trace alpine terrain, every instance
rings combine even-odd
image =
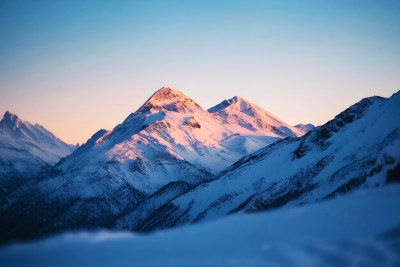
[[[117,220],[116,226],[121,229],[131,228],[140,231],[146,231],[207,220],[242,211],[253,211],[266,210],[286,206],[301,205],[326,199],[359,187],[376,187],[400,179],[400,92],[390,98],[372,97],[364,99],[344,111],[327,123],[312,130],[301,138],[287,138],[276,142],[240,160],[225,170],[213,181],[203,183],[158,208],[143,221],[137,213],[137,209]]]
[[[65,230],[92,229],[105,228],[145,232],[219,218],[235,213],[249,212],[301,205],[325,200],[360,187],[374,188],[398,179],[400,155],[400,92],[390,98],[372,97],[364,99],[350,107],[322,126],[302,125],[290,126],[251,102],[239,97],[234,97],[206,110],[180,92],[166,86],[158,91],[135,112],[131,114],[111,131],[101,130],[96,133],[83,145],[51,167],[49,171],[41,173],[16,190],[6,194],[0,208],[0,232],[3,243],[12,240],[39,237]]]
[[[0,123],[0,199],[23,183],[35,177],[41,172],[47,170],[61,159],[74,151],[75,146],[69,145],[65,143],[51,133],[42,126],[38,124],[34,125],[28,122],[21,120],[18,116],[7,111]]]
[[[198,185],[215,179],[220,173],[242,157],[283,138],[302,136],[309,129],[290,126],[248,100],[238,97],[227,100],[208,110],[204,110],[195,102],[180,92],[164,86],[155,93],[135,112],[131,114],[111,131],[100,130],[70,155],[62,159],[48,171],[40,173],[25,186],[7,195],[1,208],[6,238],[21,238],[42,235],[63,229],[108,227],[113,228],[120,217],[145,209],[137,218],[145,218],[159,206]]]

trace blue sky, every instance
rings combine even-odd
[[[389,96],[400,89],[400,1],[138,1],[2,1],[0,3],[0,112],[10,111],[31,122],[39,122],[67,142],[83,142],[100,128],[111,129],[142,104],[156,90],[166,85],[181,91],[196,101],[204,108],[208,108],[225,99],[238,95],[253,101],[289,124],[306,123],[322,124],[347,107],[364,97],[375,95]]]

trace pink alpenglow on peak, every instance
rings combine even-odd
[[[286,124],[251,102],[243,98],[237,97],[225,101],[208,111],[204,110],[194,101],[182,93],[169,87],[163,87],[152,95],[136,112],[132,113],[120,124],[110,131],[104,131],[94,136],[58,166],[63,173],[73,173],[78,170],[83,177],[96,172],[100,176],[110,171],[110,165],[114,167],[113,174],[123,179],[127,179],[136,188],[148,193],[152,193],[168,183],[175,181],[183,181],[191,183],[197,183],[209,177],[206,173],[216,174],[228,167],[244,156],[283,138],[290,136],[301,136],[297,129]],[[194,176],[193,173],[202,173]]]
[[[252,102],[241,97],[236,96],[230,99],[225,100],[216,106],[209,109],[209,112],[221,117],[229,124],[236,123],[242,127],[255,131],[261,131],[268,130],[281,137],[292,136],[292,137],[305,135],[306,131],[289,125],[285,123],[267,111]]]
[[[198,111],[202,109],[196,102],[186,96],[182,93],[169,87],[163,87],[152,95],[146,102],[138,111],[150,110],[150,109],[158,111],[167,110],[165,111],[184,112],[193,112]]]

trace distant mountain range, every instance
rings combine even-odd
[[[0,122],[0,196],[14,189],[28,179],[34,177],[44,170],[48,169],[62,158],[70,154],[74,151],[75,147],[65,143],[51,133],[42,126],[38,124],[34,125],[28,122],[22,120],[16,115],[6,111],[3,118]]]
[[[164,86],[135,112],[131,114],[111,131],[100,130],[76,150],[55,137],[41,127],[26,123],[30,128],[38,127],[54,138],[38,137],[30,141],[44,153],[29,149],[30,159],[37,161],[42,160],[44,168],[33,168],[34,163],[17,163],[24,167],[1,168],[8,185],[13,183],[12,175],[7,176],[8,170],[21,170],[19,176],[30,173],[23,183],[7,187],[0,199],[0,232],[2,241],[38,237],[65,230],[105,228],[141,231],[149,231],[221,217],[236,212],[248,212],[309,203],[332,197],[361,186],[372,187],[386,184],[388,171],[396,181],[400,158],[400,93],[395,94],[390,98],[373,97],[364,99],[344,111],[324,125],[314,128],[311,124],[291,126],[249,101],[239,97],[226,100],[208,110],[204,110],[195,102],[180,92]],[[1,134],[1,147],[5,147],[12,139],[16,147],[28,142],[16,137],[21,134],[5,129]],[[11,167],[18,162],[11,150],[2,153]],[[11,114],[7,113],[0,123],[2,128],[13,129],[7,121]]]

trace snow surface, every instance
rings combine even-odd
[[[400,184],[376,188],[364,189],[315,204],[281,209],[273,211],[253,214],[239,214],[214,221],[146,235],[135,234],[128,232],[112,232],[104,231],[67,233],[31,243],[15,243],[0,249],[0,265],[5,267],[10,266],[181,266],[354,266],[400,266],[400,214],[398,210],[400,203]]]

